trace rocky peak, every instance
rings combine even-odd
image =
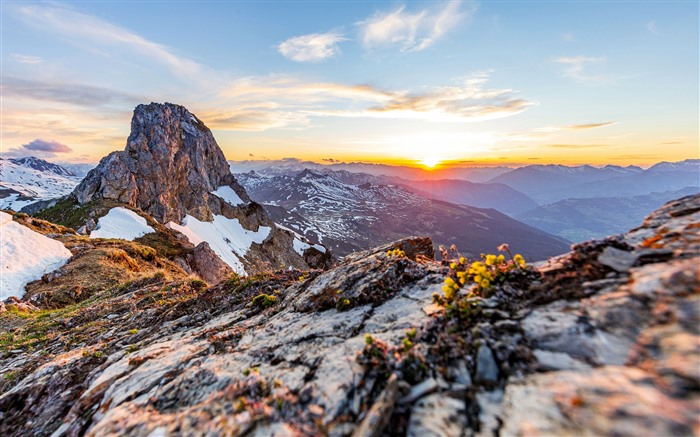
[[[93,169],[75,190],[74,195],[82,205],[98,197],[116,201],[140,208],[162,223],[173,222],[180,223],[187,213],[201,220],[210,220],[212,215],[222,209],[219,199],[209,194],[222,186],[229,186],[245,203],[250,200],[245,192],[232,175],[225,158],[210,130],[194,115],[181,105],[152,103],[136,106],[131,124],[131,131],[124,151],[114,152],[102,159],[97,167]]]

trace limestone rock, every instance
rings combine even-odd
[[[264,279],[253,278],[234,293],[225,283],[182,297],[181,283],[165,284],[149,280],[109,292],[68,311],[63,309],[43,317],[0,317],[0,325],[6,332],[0,359],[0,389],[0,435],[323,435],[349,435],[357,429],[368,435],[384,432],[414,436],[433,435],[698,435],[700,379],[700,282],[699,195],[675,201],[651,215],[646,224],[626,235],[576,246],[570,253],[536,271],[520,272],[495,289],[488,299],[469,297],[462,307],[423,311],[439,296],[447,267],[431,259],[432,242],[416,237],[353,255],[327,271],[280,271]],[[607,246],[633,253],[638,261],[622,273],[597,261]],[[399,369],[412,368],[423,372],[410,383]],[[649,249],[672,252],[672,258],[646,257]],[[263,293],[270,299],[267,307],[253,303]],[[408,256],[387,256],[386,251],[398,247]],[[37,336],[37,328],[50,330],[49,335]]]
[[[142,209],[161,223],[173,222],[180,223],[187,213],[201,220],[210,220],[212,213],[221,209],[221,200],[209,193],[222,186],[230,186],[245,203],[250,199],[231,174],[225,158],[209,129],[184,107],[168,103],[162,104],[137,105],[131,123],[131,131],[124,151],[114,152],[102,159],[97,167],[91,171],[73,192],[79,203],[84,204],[95,198],[112,200]]]
[[[233,274],[233,270],[216,255],[207,242],[202,242],[195,247],[192,255],[192,266],[197,273],[210,285],[214,285],[228,278]]]

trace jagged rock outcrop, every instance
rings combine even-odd
[[[191,256],[191,264],[193,269],[199,273],[200,277],[210,284],[216,284],[230,277],[234,272],[227,264],[222,261],[210,247],[207,242],[202,242],[195,247]]]
[[[461,297],[450,306],[438,298],[448,267],[433,260],[430,239],[409,239],[350,256],[329,271],[286,271],[244,282],[221,284],[183,300],[179,285],[133,285],[90,306],[56,314],[52,334],[32,343],[34,350],[5,341],[0,361],[0,373],[13,375],[0,381],[0,434],[5,435],[320,435],[380,435],[384,432],[408,435],[697,435],[700,394],[700,271],[700,195],[676,200],[648,217],[642,227],[620,236],[576,245],[571,252],[514,275],[486,297]],[[11,319],[15,337],[30,335],[16,324],[27,323]]]
[[[310,248],[307,253],[294,250],[294,234],[277,227],[261,206],[253,202],[231,173],[223,153],[206,125],[183,106],[168,103],[162,104],[138,105],[134,112],[125,150],[111,153],[100,162],[75,189],[71,195],[81,206],[97,200],[117,202],[141,209],[160,223],[180,225],[188,215],[201,222],[211,222],[217,216],[235,220],[243,227],[234,235],[222,235],[221,240],[230,242],[249,231],[257,233],[260,228],[270,229],[264,240],[253,243],[251,248],[241,247],[234,255],[236,263],[229,266],[240,272],[253,273],[276,268],[282,265],[297,268],[315,267],[324,263],[329,265],[333,258],[329,251],[326,259]],[[192,242],[196,245],[204,238],[199,234]],[[210,234],[218,232],[210,229],[204,232]],[[216,246],[213,241],[208,241],[214,250]],[[89,231],[89,225],[83,231]]]
[[[201,220],[211,220],[212,213],[218,213],[222,208],[222,199],[209,193],[222,186],[230,186],[245,203],[250,200],[245,192],[232,175],[223,153],[208,128],[183,106],[168,103],[162,104],[153,103],[146,105],[138,105],[134,111],[130,132],[125,150],[114,152],[101,160],[99,165],[89,173],[73,192],[79,203],[84,204],[95,198],[103,198],[138,207],[162,223],[174,222],[180,223],[187,213]]]

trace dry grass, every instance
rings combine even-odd
[[[27,285],[25,298],[33,298],[43,308],[56,308],[80,302],[100,292],[117,286],[126,282],[132,282],[153,276],[158,273],[168,280],[184,279],[188,277],[187,273],[171,260],[159,256],[153,248],[134,242],[115,239],[91,239],[79,236],[59,238],[74,255],[70,262],[61,268],[62,274],[51,279],[47,276],[40,280]]]

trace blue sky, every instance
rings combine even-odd
[[[9,155],[39,154],[52,160],[94,160],[124,146],[134,105],[145,102],[168,101],[185,105],[210,126],[228,159],[299,157],[307,159],[363,160],[404,163],[477,161],[484,163],[593,163],[638,164],[698,157],[698,2],[532,2],[528,1],[378,2],[115,2],[2,2],[3,153]],[[63,147],[36,149],[35,144],[58,144]]]

